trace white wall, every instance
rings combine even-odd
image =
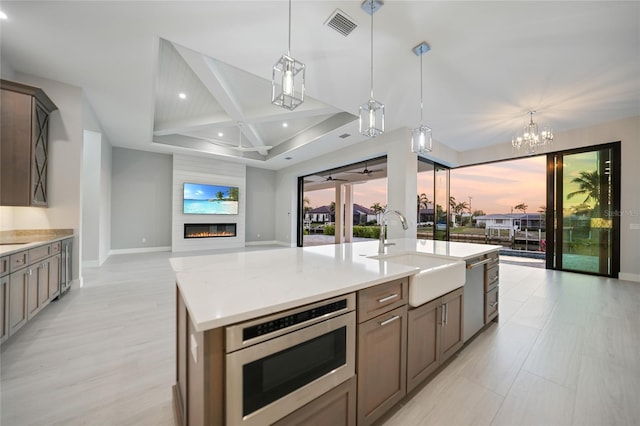
[[[101,134],[96,132],[84,130],[84,140],[82,170],[82,212],[81,239],[83,266],[99,266],[100,244],[100,208],[101,202],[100,189],[101,169]]]
[[[111,252],[119,253],[169,250],[171,245],[172,182],[172,159],[171,155],[114,147],[112,153],[111,206]]]
[[[621,266],[620,279],[640,281],[640,213],[640,117],[632,117],[584,128],[561,132],[554,133],[553,150],[565,150],[613,142],[621,141],[621,209]],[[506,143],[489,147],[460,153],[459,157],[461,165],[465,165],[514,158],[510,143]]]
[[[246,230],[245,234],[247,244],[272,243],[276,240],[275,225],[276,203],[275,205],[276,183],[276,172],[272,170],[261,169],[252,167],[246,167]]]
[[[173,159],[172,236],[171,243],[172,251],[205,250],[210,249],[237,248],[245,246],[246,195],[246,166],[243,164],[206,158],[175,154]],[[183,214],[183,186],[184,182],[234,186],[239,188],[239,210],[237,215],[205,215]],[[184,234],[184,223],[236,223],[236,237],[185,239]]]

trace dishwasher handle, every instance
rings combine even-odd
[[[466,269],[472,269],[478,266],[479,266],[490,263],[494,260],[492,258],[488,258],[481,261],[469,264],[466,265]]]

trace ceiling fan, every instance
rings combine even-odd
[[[329,176],[323,181],[328,182],[332,182],[339,181],[346,182],[349,180],[345,179],[333,178],[331,174],[329,174]]]
[[[352,172],[348,172],[348,173],[357,174],[361,174],[369,176],[373,173],[383,171],[383,169],[379,169],[369,170],[367,167],[367,163],[365,163],[365,168],[361,171]]]
[[[215,145],[234,150],[238,151],[243,152],[268,151],[274,147],[266,145],[253,147],[249,146],[243,146],[242,141],[242,123],[238,123],[239,136],[238,145],[235,144],[215,139],[205,137],[197,136],[196,137],[204,140]]]

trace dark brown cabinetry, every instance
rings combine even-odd
[[[406,370],[407,302],[408,277],[359,291],[358,296],[357,364],[358,392],[357,410],[358,414],[358,425],[367,425],[371,424],[397,403],[406,393]]]
[[[463,287],[409,311],[408,316],[407,363],[407,393],[413,389],[429,376],[444,362],[460,349],[463,344]]]
[[[8,338],[9,332],[9,256],[0,258],[0,343],[4,342]]]
[[[47,194],[48,141],[49,115],[58,108],[41,89],[5,80],[0,80],[0,108],[1,112],[0,127],[0,205],[11,206],[47,206],[48,199]]]
[[[54,299],[60,295],[61,251],[61,241],[45,244],[0,258],[0,270],[3,274],[0,289],[0,316],[2,323],[2,331],[0,335],[0,343],[4,342],[8,337],[13,335],[25,324],[35,316]]]

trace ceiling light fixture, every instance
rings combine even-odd
[[[187,98],[185,97],[187,97],[185,93],[179,93],[178,95],[180,99],[184,99],[183,100]]]
[[[379,0],[365,0],[361,6],[363,10],[371,15],[371,55],[370,78],[371,83],[370,94],[370,99],[359,107],[359,130],[362,135],[374,138],[384,133],[384,122],[385,118],[384,109],[384,104],[374,99],[373,84],[373,14],[382,7],[383,3]]]
[[[517,136],[512,139],[512,148],[519,150],[524,147],[530,155],[531,154],[535,153],[539,148],[552,143],[554,136],[552,130],[546,126],[543,132],[539,134],[538,131],[538,126],[533,120],[533,115],[537,111],[529,111],[530,121],[524,128],[523,136]]]
[[[221,132],[219,132],[218,135],[218,137],[222,137],[225,135]]]
[[[288,127],[288,123],[287,122],[283,122],[282,125],[283,128],[287,128]]]
[[[412,152],[419,154],[424,154],[432,151],[433,147],[432,136],[432,129],[423,123],[423,63],[422,56],[430,50],[429,46],[426,42],[422,42],[417,46],[413,48],[413,52],[420,58],[420,126],[412,130],[412,135],[411,146]]]
[[[282,107],[286,109],[293,110],[304,102],[305,82],[305,65],[291,57],[291,0],[289,0],[289,24],[288,47],[287,54],[283,55],[275,64],[272,71],[272,104]]]
[[[8,19],[8,17],[4,12],[0,10],[0,19],[4,20]]]

